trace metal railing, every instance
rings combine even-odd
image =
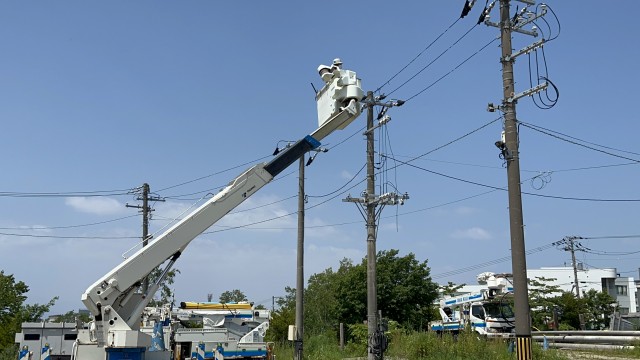
[[[604,350],[611,349],[632,349],[636,346],[640,345],[640,331],[611,331],[588,330],[584,331],[533,331],[532,334],[534,341],[542,343],[544,346],[556,348],[581,349],[600,349]]]

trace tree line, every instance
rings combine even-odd
[[[457,285],[450,282],[441,286],[432,281],[427,261],[419,262],[412,253],[400,257],[399,250],[378,251],[377,258],[377,283],[378,309],[388,322],[407,331],[426,331],[429,322],[439,317],[436,301],[439,296],[452,296],[465,284]],[[366,338],[366,326],[362,326],[367,318],[367,258],[356,264],[350,259],[343,259],[336,270],[329,268],[310,277],[304,292],[304,337],[323,335],[337,337],[340,322],[346,326],[348,340],[359,341]],[[555,279],[535,278],[529,280],[529,298],[532,326],[538,330],[607,329],[617,301],[607,293],[590,289],[579,300],[574,293],[560,290],[559,286],[550,285]],[[281,343],[287,342],[288,326],[295,323],[295,288],[285,287],[286,295],[278,300],[278,309],[273,313],[268,334],[269,340]]]
[[[367,301],[367,262],[366,257],[357,264],[346,258],[341,260],[337,269],[328,268],[321,272],[311,275],[304,291],[304,327],[305,337],[323,335],[337,338],[340,322],[346,326],[348,340],[359,341],[366,337]],[[424,331],[428,329],[428,322],[438,317],[436,301],[439,294],[452,295],[462,286],[451,283],[441,286],[432,280],[427,261],[419,261],[412,252],[402,257],[397,249],[379,251],[376,256],[377,278],[377,306],[384,319],[395,327],[410,331]],[[573,293],[561,291],[558,286],[549,285],[554,279],[537,278],[529,280],[529,298],[532,326],[537,329],[602,329],[607,327],[616,302],[614,298],[605,292],[589,290],[579,299]],[[0,360],[14,358],[16,349],[14,342],[16,332],[20,332],[22,322],[39,322],[55,303],[57,297],[52,298],[47,304],[26,304],[29,286],[0,270]],[[278,308],[273,312],[267,336],[269,341],[286,343],[289,325],[295,324],[296,290],[286,286],[285,296],[277,299]],[[220,302],[248,301],[245,295],[239,288],[221,293]],[[74,322],[76,318],[89,322],[89,317],[71,311],[54,317],[52,321]],[[165,284],[157,302],[164,303],[173,301],[170,292]],[[172,284],[177,271],[169,277]]]

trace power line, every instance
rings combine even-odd
[[[488,122],[481,126],[462,135],[446,143],[428,151],[420,155],[411,158],[408,162],[424,157],[434,152],[451,145],[456,142],[461,140],[483,129],[501,119],[503,117],[499,117],[495,119]],[[354,177],[347,182],[347,183],[336,190],[327,194],[320,196],[307,196],[310,197],[324,197],[329,196],[335,193],[343,188],[349,183],[354,180],[357,175],[364,169],[364,165]],[[349,190],[361,183],[365,181],[363,179],[362,181],[346,190]],[[391,167],[392,170],[398,167],[398,165]],[[380,155],[384,157],[386,155]],[[349,137],[350,139],[353,135]]]
[[[157,191],[159,192],[164,191],[178,187],[182,186],[198,181],[217,175],[242,167],[249,165],[254,164],[260,161],[270,158],[270,156],[265,156],[255,160],[249,161],[242,164],[238,165],[213,173],[197,178],[190,180],[174,185],[163,188]]]
[[[588,249],[586,250],[582,250],[585,252],[593,255],[608,256],[625,256],[632,255],[640,253],[640,251],[626,252],[610,252],[599,250],[594,250]]]
[[[619,155],[590,146],[577,142],[581,141],[589,144],[608,149],[616,151],[630,153],[636,155],[640,155],[640,154],[621,150],[605,146],[587,142],[576,138],[541,127],[524,122],[520,122],[520,125],[560,140],[579,146],[595,151],[599,152],[615,157],[636,162],[640,162],[640,160],[635,159]],[[567,139],[563,138],[562,136],[573,139],[578,141],[574,141]]]
[[[468,61],[475,56],[481,52],[486,48],[493,43],[499,39],[497,37],[486,44],[475,52],[460,63],[455,67],[448,72],[443,75],[439,78],[426,87],[422,89],[422,90],[406,99],[405,102],[407,102],[413,99],[429,89],[434,86],[439,82],[451,74]]]
[[[375,90],[374,93],[378,93],[383,87],[387,85],[401,73],[416,60],[427,50],[453,27],[461,18],[458,18],[442,32],[417,55],[402,68],[390,78]]]
[[[450,201],[442,203],[425,208],[402,213],[397,215],[388,216],[382,218],[390,218],[398,216],[403,216],[435,209],[481,196],[497,191],[496,189]],[[364,182],[367,179],[364,179],[347,189],[341,193],[334,194],[334,196],[321,202],[308,207],[304,210],[309,210],[326,203],[334,199],[352,189],[356,186]],[[346,222],[312,226],[305,226],[305,228],[323,228],[350,225],[361,223],[364,222],[359,220],[357,221]],[[258,228],[252,227],[248,227],[257,224],[255,223],[246,224],[246,228],[252,230],[293,230],[297,228],[293,227],[280,227],[276,228],[272,227],[262,227]],[[280,216],[268,219],[267,221],[275,220],[296,214],[297,213],[291,212],[290,213]],[[241,228],[245,226],[237,226],[232,228],[234,229]],[[523,180],[528,182],[529,179]],[[261,223],[266,222],[261,220]]]
[[[468,30],[459,38],[451,45],[438,55],[434,59],[408,79],[397,87],[388,93],[387,96],[391,95],[415,78],[434,63],[439,59],[457,44],[469,34],[477,25],[474,25]]]
[[[506,257],[499,258],[478,264],[454,270],[449,271],[434,275],[432,275],[432,279],[454,276],[467,272],[483,268],[503,262],[510,261],[512,256],[504,256]],[[539,252],[554,248],[556,243],[552,243],[535,248],[526,251],[526,255],[530,255]]]
[[[363,164],[363,165],[357,173],[343,185],[337,189],[328,193],[321,195],[307,195],[308,198],[323,198],[335,194],[344,188],[356,178],[362,171],[366,166],[366,164]]]
[[[0,192],[0,197],[41,198],[50,197],[48,198],[61,197],[97,197],[114,196],[129,195],[136,189],[123,189],[119,190],[108,190],[88,191],[66,192]]]
[[[77,225],[55,226],[47,226],[27,227],[29,228],[23,227],[0,227],[0,230],[17,230],[32,231],[43,230],[64,229],[73,228],[86,227],[104,224],[118,221],[138,216],[136,215],[130,215],[127,216],[109,220],[99,222],[84,224]]]
[[[339,142],[335,145],[328,147],[326,147],[330,150],[335,148],[341,145],[355,136],[355,135],[360,134],[363,132],[366,127],[367,126],[363,126],[363,127],[353,133],[349,136]]]
[[[406,162],[409,163],[426,156],[436,151],[440,150],[457,142],[483,129],[494,123],[503,117],[499,117],[492,120],[479,127],[468,132],[450,141],[428,151],[420,155],[414,157]],[[402,161],[397,160],[401,163]]]
[[[215,190],[224,188],[227,184],[223,185],[219,185],[212,188],[200,191],[184,194],[163,197],[164,199],[168,199],[182,201],[199,201],[203,199],[208,195],[214,195],[219,191]],[[271,182],[274,183],[283,179],[297,172],[296,171],[292,171],[284,175],[280,175]],[[197,198],[190,198],[187,196],[197,195],[201,194],[205,194]]]
[[[612,199],[590,198],[586,198],[570,197],[549,195],[539,194],[527,192],[520,192],[523,194],[539,197],[563,200],[585,201],[596,202],[640,202],[640,199]],[[462,182],[492,189],[499,190],[508,191],[504,187],[500,187],[479,183],[474,181],[468,180],[445,174],[424,168],[398,159],[394,159],[403,165],[407,165],[426,172],[443,177]]]
[[[122,236],[69,236],[47,235],[21,234],[11,233],[6,233],[0,232],[0,235],[7,236],[21,237],[42,238],[65,239],[139,239],[139,237],[131,236],[132,237]]]
[[[625,163],[612,164],[604,165],[598,165],[574,168],[560,169],[543,170],[539,170],[521,169],[522,172],[535,173],[551,173],[568,172],[577,171],[590,170],[614,167],[634,165],[638,165],[638,162],[627,162]],[[421,159],[421,160],[440,163],[456,165],[463,166],[483,168],[490,169],[495,169],[504,170],[504,167],[500,166],[477,164],[443,160],[440,159],[428,158]],[[395,155],[402,158],[413,159],[415,156],[405,155]]]
[[[636,238],[640,238],[640,235],[611,235],[607,236],[589,237],[580,237],[578,238],[586,240],[599,239],[621,239]]]

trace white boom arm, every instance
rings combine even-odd
[[[138,328],[142,312],[177,259],[191,241],[268,183],[278,174],[306,153],[320,146],[320,140],[337,129],[342,129],[360,115],[361,110],[359,102],[362,98],[363,92],[360,87],[360,81],[353,72],[341,69],[341,63],[336,66],[334,61],[331,76],[324,75],[323,79],[326,84],[317,96],[318,110],[330,108],[319,117],[319,128],[292,146],[283,151],[272,161],[255,165],[230,182],[227,187],[155,239],[91,285],[82,295],[82,301],[94,316],[98,346],[128,346],[131,335],[118,337],[117,331],[129,332]],[[137,293],[143,278],[168,260],[163,273],[157,281],[150,286],[146,294]]]
[[[494,298],[497,295],[508,293],[513,291],[513,287],[508,287],[511,283],[512,274],[496,274],[488,272],[478,275],[478,280],[481,285],[485,285],[486,287],[478,292],[460,295],[443,299],[440,302],[441,308],[448,307],[470,303]]]

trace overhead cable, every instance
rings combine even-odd
[[[426,87],[422,89],[422,90],[406,99],[405,102],[407,102],[420,95],[434,86],[439,82],[451,74],[472,58],[481,52],[494,42],[498,40],[498,38],[495,38],[489,42],[465,59],[455,67],[448,72],[443,75],[439,78]]]
[[[634,159],[629,157],[623,156],[599,149],[595,148],[596,147],[586,145],[577,141],[588,142],[560,133],[535,125],[524,122],[520,122],[519,124],[525,127],[544,134],[569,143],[602,153],[615,157],[640,163],[640,160]],[[640,155],[636,153],[625,151],[620,150],[606,146],[589,143],[596,146],[604,148],[621,152],[625,152],[637,155]],[[565,137],[576,140],[578,141],[569,140],[563,137]]]
[[[461,18],[458,18],[442,32],[430,43],[419,53],[410,61],[390,78],[375,90],[374,93],[378,93],[383,87],[387,85],[401,73],[416,60],[436,42],[452,28]]]
[[[434,63],[439,59],[451,49],[468,35],[477,25],[474,25],[452,44],[437,56],[430,62],[416,73],[386,95],[388,96],[394,93],[415,78]],[[441,79],[437,80],[436,83]]]

